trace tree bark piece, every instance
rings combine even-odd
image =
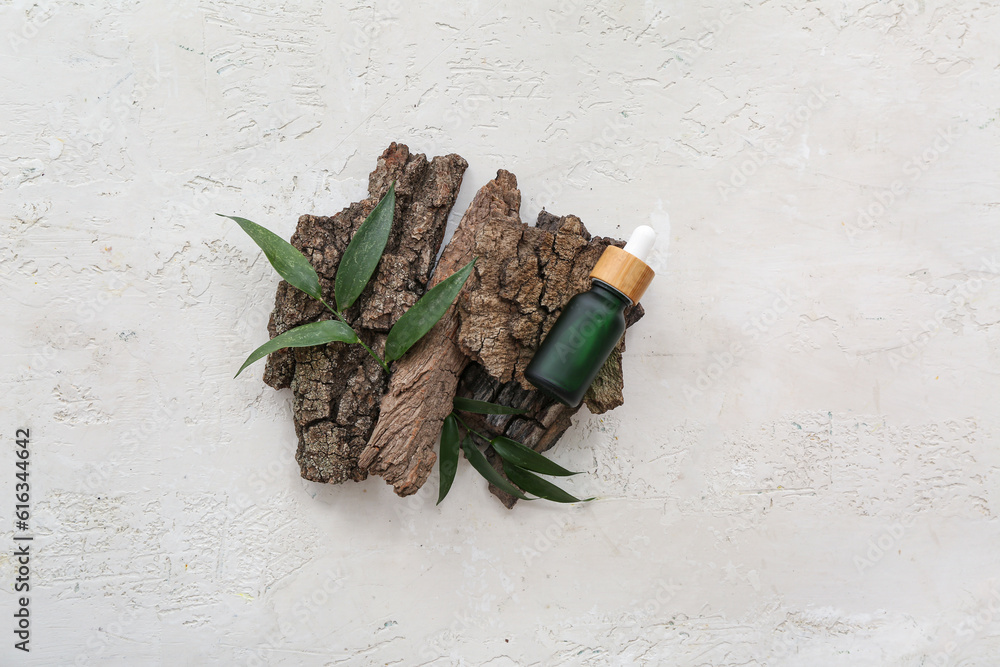
[[[432,282],[441,281],[474,256],[478,257],[475,269],[453,308],[419,344],[396,364],[370,444],[362,454],[361,468],[384,477],[400,496],[415,493],[426,480],[436,459],[434,451],[444,418],[451,412],[454,393],[527,409],[525,416],[471,416],[478,429],[492,435],[504,434],[542,451],[552,446],[569,426],[573,410],[534,390],[524,377],[524,369],[566,302],[575,294],[589,288],[589,272],[608,244],[623,245],[621,241],[591,236],[577,216],[557,217],[542,211],[534,228],[522,223],[519,217],[520,195],[514,175],[502,170],[478,192],[443,255]],[[584,398],[593,413],[604,412],[622,403],[621,342]],[[642,317],[641,305],[626,310],[628,325]],[[509,508],[512,498],[493,490]]]
[[[480,285],[488,292],[494,292],[499,298],[486,298],[487,306],[464,319],[460,339],[467,347],[477,347],[480,340],[488,340],[488,313],[507,313],[515,320],[518,313],[531,313],[530,321],[539,323],[537,328],[509,325],[510,338],[494,337],[505,344],[490,346],[483,364],[471,363],[461,378],[458,395],[525,409],[524,415],[468,415],[464,417],[474,429],[490,437],[504,435],[542,452],[552,448],[571,424],[571,417],[580,409],[569,407],[534,389],[522,375],[534,352],[570,298],[590,287],[589,272],[607,245],[624,246],[623,240],[592,237],[577,216],[558,217],[542,211],[539,215],[534,234],[526,234],[520,241],[540,244],[544,248],[536,255],[541,259],[547,257],[539,272],[544,287],[524,289],[524,283],[504,281],[502,276],[492,284]],[[626,340],[622,337],[584,397],[584,402],[593,414],[605,413],[623,403],[623,371],[621,363]],[[507,258],[496,258],[506,266],[506,276],[530,275],[531,257],[519,247],[517,253],[502,249]],[[636,304],[625,309],[626,327],[630,327],[644,315],[643,306]],[[491,484],[488,488],[509,510],[518,500]],[[503,476],[502,461],[490,447],[485,453],[492,466]]]
[[[572,215],[557,217],[542,210],[535,226],[531,227],[512,219],[491,219],[477,235],[473,252],[483,259],[459,301],[460,320],[459,343],[470,358],[484,366],[490,375],[503,382],[515,380],[526,389],[534,389],[524,376],[524,371],[542,340],[569,299],[576,294],[590,288],[589,272],[608,245],[624,246],[623,241],[591,236],[579,218]],[[591,391],[587,398],[588,405],[601,412],[621,404],[621,398],[597,401]],[[621,374],[619,365],[617,371],[619,385]]]
[[[361,455],[360,467],[384,478],[401,497],[413,494],[424,484],[436,459],[434,450],[444,419],[451,411],[459,376],[469,361],[456,341],[460,321],[454,305],[426,336],[394,365],[389,387],[382,399],[380,415],[368,446]],[[519,225],[520,194],[513,174],[501,170],[495,178],[480,189],[465,213],[453,237],[443,252],[431,282],[431,288],[472,259],[477,239],[483,228],[497,220]],[[485,263],[481,257],[467,284]]]
[[[444,235],[448,217],[459,190],[468,163],[458,155],[439,156],[429,162],[423,154],[412,155],[405,145],[393,143],[384,151],[369,178],[369,197],[331,217],[301,216],[292,243],[308,258],[318,273],[326,302],[333,304],[333,283],[341,256],[355,232],[395,180],[397,197],[393,226],[386,249],[375,275],[355,304],[344,315],[367,345],[382,355],[387,332],[402,313],[423,294]],[[349,479],[360,482],[368,473],[357,463],[378,419],[380,401],[388,383],[383,369],[358,345],[334,343],[323,346],[285,350],[270,355],[264,375],[265,382],[276,389],[291,387],[294,396],[293,416],[299,441],[296,456],[303,478],[319,482],[339,483]],[[268,328],[271,338],[301,324],[333,318],[319,303],[282,281],[279,285]]]

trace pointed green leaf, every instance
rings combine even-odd
[[[342,255],[335,279],[335,293],[337,308],[342,312],[353,304],[367,285],[381,258],[391,232],[395,206],[395,183],[393,183],[386,194],[372,211],[356,232]]]
[[[482,414],[515,415],[525,413],[527,409],[500,405],[498,404],[461,397],[455,397],[453,401],[453,408],[471,413]]]
[[[467,435],[462,441],[461,447],[467,458],[475,469],[490,483],[511,495],[521,499],[528,500],[527,497],[494,469],[485,456],[478,448],[473,441],[471,437]]]
[[[564,503],[586,502],[594,499],[592,498],[581,500],[538,476],[504,460],[503,468],[507,477],[525,491],[546,500]]]
[[[321,300],[321,290],[317,273],[307,259],[292,245],[264,227],[244,218],[217,214],[231,219],[238,223],[241,227],[261,249],[276,272],[287,282],[315,299]]]
[[[239,369],[237,376],[249,365],[275,351],[286,348],[308,347],[337,341],[341,342],[352,343],[359,341],[356,334],[349,326],[339,321],[333,320],[326,320],[296,327],[272,339],[255,350],[247,359]]]
[[[385,348],[386,362],[398,359],[439,321],[454,301],[464,285],[473,268],[476,258],[427,292],[396,321],[388,335]]]
[[[440,504],[449,492],[456,475],[459,457],[460,443],[458,422],[452,413],[445,418],[442,430],[439,457],[439,469],[440,473],[439,488],[439,497],[436,504]]]
[[[491,445],[496,453],[503,459],[512,463],[524,469],[547,475],[560,476],[571,476],[579,473],[569,471],[530,448],[512,439],[502,436],[498,436],[491,441]]]

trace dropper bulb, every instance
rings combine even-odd
[[[624,250],[644,262],[649,254],[652,248],[656,237],[656,233],[651,226],[642,225],[635,228],[624,248]]]

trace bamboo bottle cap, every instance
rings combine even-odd
[[[643,261],[650,248],[655,237],[655,232],[647,226],[640,226],[635,231],[624,249],[613,246],[607,247],[590,273],[590,277],[606,283],[622,293],[631,300],[633,304],[637,303],[651,282],[656,273]],[[632,254],[631,250],[635,250],[636,254]]]

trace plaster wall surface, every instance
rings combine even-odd
[[[969,0],[616,2],[565,0],[465,2],[66,2],[0,2],[0,436],[0,663],[7,665],[385,665],[985,666],[1000,664],[1000,412],[1000,5]],[[322,487],[298,477],[289,394],[262,385],[262,364],[232,379],[245,356],[262,341],[278,278],[246,236],[216,212],[246,216],[288,237],[301,213],[331,214],[363,196],[376,156],[394,139],[430,156],[458,151],[470,164],[450,229],[481,185],[503,167],[518,175],[526,221],[542,210],[579,215],[594,234],[622,236],[643,222],[661,233],[651,261],[658,275],[643,300],[648,314],[627,336],[625,405],[601,417],[582,412],[551,456],[581,474],[565,487],[598,500],[568,507],[534,502],[506,511],[464,463],[447,501],[435,508],[437,473],[417,496],[399,500],[381,480]],[[14,650],[15,432],[31,433],[31,652]]]

